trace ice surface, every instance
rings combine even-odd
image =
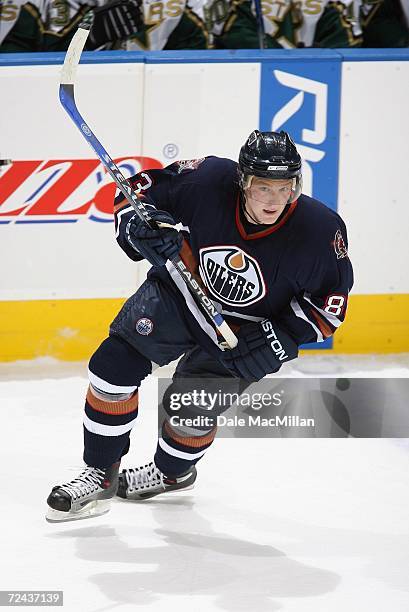
[[[199,475],[195,490],[137,503],[115,501],[108,516],[55,526],[44,522],[45,501],[52,485],[73,477],[81,467],[82,432],[81,423],[83,397],[87,385],[85,364],[60,364],[49,359],[0,366],[0,403],[2,410],[2,438],[0,457],[2,474],[1,589],[64,589],[64,610],[94,612],[114,610],[214,611],[357,612],[409,611],[409,493],[408,484],[409,448],[405,440],[369,439],[218,439],[198,466]],[[351,358],[309,356],[287,371],[287,375],[409,376],[409,356]],[[151,459],[156,443],[156,377],[150,377],[141,388],[140,414],[132,438],[132,448],[123,465],[139,465]]]

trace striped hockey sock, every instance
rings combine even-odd
[[[102,468],[110,466],[119,460],[129,450],[129,436],[138,414],[138,394],[137,389],[123,393],[109,393],[100,390],[90,384],[86,397],[84,419],[84,460],[87,465]]]
[[[182,474],[188,470],[190,466],[197,463],[204,455],[206,451],[211,445],[216,435],[217,427],[205,432],[189,427],[185,427],[182,431],[171,426],[168,420],[165,420],[162,426],[161,436],[159,437],[156,452],[154,458],[155,465],[167,476],[175,476]]]

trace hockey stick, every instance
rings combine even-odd
[[[262,13],[261,0],[254,0],[255,9],[256,15],[257,27],[259,43],[259,49],[266,49],[265,34],[263,17]]]
[[[66,54],[60,80],[59,96],[62,105],[106,169],[117,186],[142,220],[152,227],[157,226],[152,220],[148,211],[120,170],[91,130],[77,109],[74,96],[74,83],[76,71],[92,22],[92,18],[87,18],[80,25],[71,42]],[[203,291],[191,272],[186,266],[178,255],[171,262],[187,286],[190,292],[201,309],[211,320],[226,342],[228,348],[233,348],[237,345],[238,339],[225,321],[212,302]],[[222,343],[221,348],[226,348]]]

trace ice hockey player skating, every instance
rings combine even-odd
[[[114,208],[117,241],[128,256],[136,262],[146,258],[152,265],[146,280],[134,295],[129,298],[110,326],[109,335],[92,356],[89,365],[89,384],[84,413],[84,459],[86,466],[76,479],[53,488],[47,500],[49,521],[67,521],[95,516],[108,512],[110,499],[117,494],[124,499],[141,500],[160,494],[191,488],[196,478],[196,464],[205,454],[216,434],[216,426],[175,428],[165,417],[152,462],[119,472],[120,459],[128,452],[130,432],[136,421],[138,412],[138,386],[152,372],[152,363],[163,365],[180,358],[169,390],[162,404],[167,414],[167,399],[173,389],[187,388],[199,379],[203,387],[219,379],[244,386],[279,370],[283,363],[296,358],[300,344],[322,341],[332,335],[344,320],[348,293],[352,286],[352,268],[348,257],[346,228],[340,216],[316,200],[302,194],[301,159],[288,133],[253,131],[241,149],[238,162],[211,156],[206,158],[176,162],[163,169],[141,172],[130,180],[156,221],[178,226],[178,230],[167,227],[152,229],[142,221],[122,195],[116,198]],[[238,337],[238,345],[232,350],[222,350],[215,328],[199,308],[170,262],[178,253],[190,271],[197,273],[206,290]],[[184,409],[192,418],[203,413],[203,406],[193,405]]]

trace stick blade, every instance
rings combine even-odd
[[[82,52],[89,34],[89,29],[79,27],[77,31],[72,39],[66,54],[61,74],[60,83],[62,85],[73,85],[75,78],[77,66],[78,66]]]

